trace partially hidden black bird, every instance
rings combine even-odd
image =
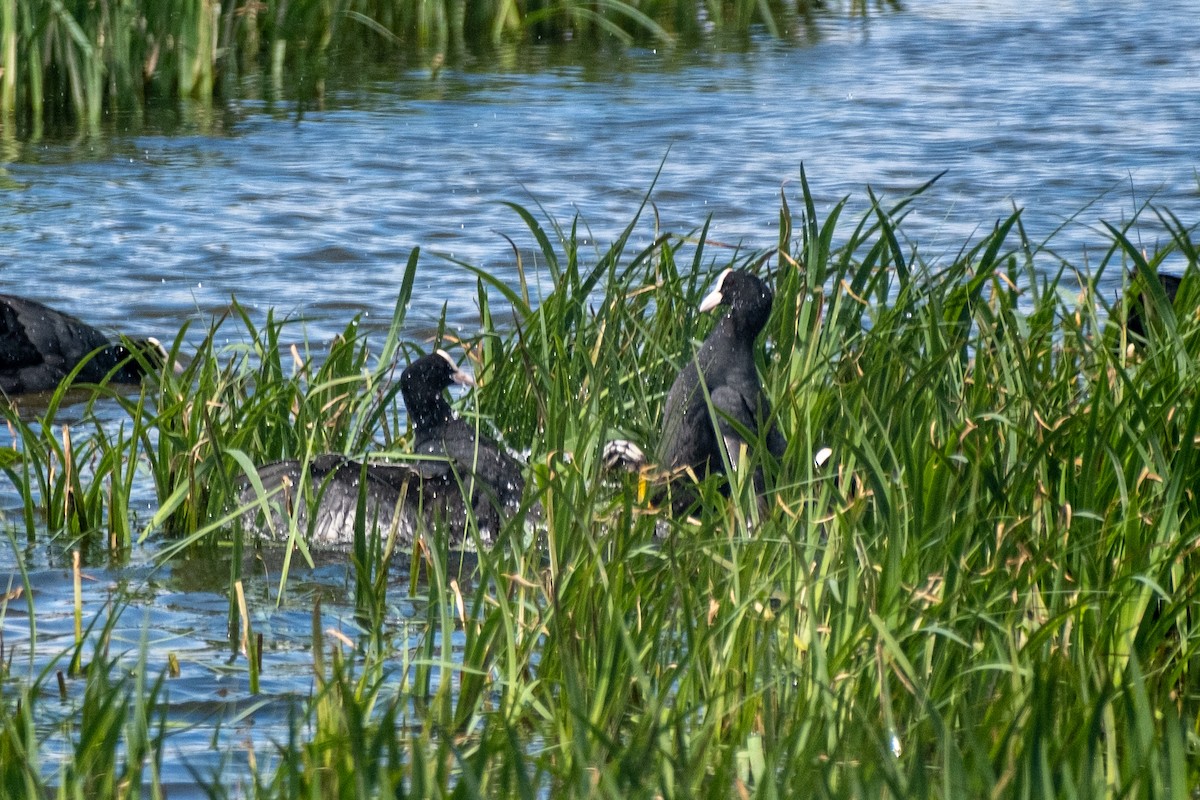
[[[156,339],[128,341],[142,356],[140,360],[123,344],[111,342],[102,332],[75,317],[51,308],[39,302],[13,295],[0,294],[0,389],[7,396],[53,391],[82,361],[83,367],[75,378],[81,382],[98,383],[107,378],[114,383],[135,384],[145,376],[147,367],[160,369],[167,361],[167,353]]]
[[[344,547],[352,544],[361,491],[365,501],[364,531],[385,536],[394,528],[398,544],[409,545],[422,532],[444,524],[452,546],[465,546],[473,541],[468,532],[473,520],[482,544],[490,547],[504,521],[519,511],[525,483],[520,463],[473,424],[455,416],[443,393],[453,383],[475,385],[470,375],[459,369],[448,353],[440,349],[411,363],[401,375],[401,391],[414,434],[412,457],[398,462],[360,462],[341,455],[324,454],[304,463],[293,459],[264,465],[257,470],[265,494],[248,485],[240,492],[243,505],[253,504],[242,517],[248,528],[262,531],[260,510],[265,500],[271,517],[267,533],[277,537],[287,530],[289,517],[294,517],[299,531],[310,532],[310,543],[324,547]],[[306,470],[310,496],[300,492],[302,475]]]
[[[1147,338],[1147,330],[1144,315],[1148,313],[1153,316],[1154,310],[1151,299],[1144,289],[1139,289],[1130,302],[1127,310],[1126,325],[1127,332],[1143,338]],[[1173,305],[1182,283],[1182,277],[1160,272],[1157,277],[1168,302]]]
[[[727,463],[736,470],[744,447],[749,454],[762,442],[773,457],[781,458],[788,443],[771,417],[770,404],[760,382],[754,356],[755,343],[771,312],[774,295],[765,282],[747,271],[726,269],[718,278],[715,288],[698,306],[703,313],[720,307],[726,311],[697,351],[680,369],[667,396],[656,460],[658,469],[677,475],[690,471],[700,480],[712,473],[723,473]],[[637,469],[645,463],[645,456],[635,445],[620,440],[606,444],[603,459],[607,468]],[[672,511],[679,513],[689,508],[695,498],[679,478],[672,481]],[[756,469],[754,480],[757,492],[764,489],[761,469]]]
[[[788,444],[771,417],[770,404],[761,386],[754,358],[754,345],[772,310],[773,292],[762,280],[747,271],[727,269],[719,276],[715,288],[699,305],[702,312],[724,307],[725,312],[697,351],[680,370],[668,394],[657,456],[659,465],[668,469],[691,468],[701,479],[713,471],[722,472],[727,461],[736,468],[742,446],[753,450],[765,425],[765,445],[773,457],[780,458]]]

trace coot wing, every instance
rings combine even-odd
[[[378,465],[371,465],[364,471],[362,463],[343,456],[328,454],[318,456],[308,463],[307,474],[311,495],[300,495],[300,484],[305,465],[297,460],[273,462],[257,469],[264,490],[269,518],[265,529],[277,536],[287,531],[290,518],[294,518],[299,531],[309,531],[309,498],[315,502],[316,516],[309,541],[320,546],[344,546],[353,541],[354,526],[361,493],[365,493],[367,531],[387,530],[394,524],[401,543],[411,542],[415,525],[413,508],[418,503],[408,496],[418,494],[420,482],[414,470],[399,466],[381,471]],[[258,520],[262,507],[256,490],[247,484],[239,499],[248,508],[242,522],[251,530],[264,530]]]
[[[706,413],[702,394],[699,394],[699,381],[695,360],[690,360],[677,375],[668,394],[664,409],[662,430],[658,450],[658,460],[661,465],[668,468],[696,463],[696,453],[711,450],[711,425],[702,431],[692,420],[699,414]]]
[[[459,477],[475,476],[487,488],[500,505],[518,504],[524,487],[524,480],[521,465],[497,442],[482,432],[478,432],[473,424],[465,420],[454,418],[442,428],[440,439],[423,443],[416,451],[445,456],[448,469],[453,469]]]
[[[754,446],[755,442],[747,442],[743,432],[753,432],[757,430],[757,410],[752,406],[750,398],[743,392],[733,386],[717,386],[711,392],[712,404],[717,413],[716,423],[725,445],[730,464],[736,468],[741,445],[746,444],[748,450]]]
[[[259,467],[258,475],[265,491],[269,520],[265,528],[260,519],[262,506],[255,488],[246,485],[239,498],[247,510],[242,522],[251,530],[267,531],[276,536],[288,530],[289,520],[294,518],[299,531],[310,531],[310,502],[315,510],[309,541],[319,546],[346,546],[352,542],[360,495],[365,494],[366,531],[385,533],[395,526],[400,544],[411,544],[417,530],[445,525],[453,542],[465,540],[468,517],[463,488],[471,492],[471,511],[484,542],[490,544],[502,521],[502,511],[519,503],[520,493],[512,500],[470,473],[470,467],[448,458],[413,458],[409,460],[365,464],[343,456],[328,454],[315,457],[307,467],[309,495],[298,494],[304,464],[295,460],[276,462]]]

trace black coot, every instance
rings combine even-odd
[[[81,362],[86,362],[76,379],[83,382],[97,383],[107,378],[116,383],[138,383],[145,374],[144,361],[158,368],[166,363],[166,353],[156,339],[130,341],[142,353],[144,362],[136,359],[124,345],[112,343],[102,332],[72,316],[55,310],[39,302],[11,295],[0,295],[0,389],[7,395],[52,391]]]
[[[670,469],[689,467],[701,478],[714,471],[724,471],[723,446],[731,464],[735,466],[743,443],[752,449],[757,443],[760,429],[770,421],[770,405],[759,380],[754,357],[754,345],[771,312],[773,293],[763,281],[746,271],[727,269],[719,276],[715,290],[702,301],[700,311],[724,308],[725,312],[696,354],[680,370],[668,394],[658,455],[659,465]],[[768,450],[776,458],[783,455],[787,442],[772,421],[764,439]],[[716,415],[711,417],[701,382],[701,375]],[[743,431],[751,435],[748,442]]]
[[[1154,311],[1151,300],[1143,291],[1139,290],[1128,306],[1126,327],[1129,334],[1134,334],[1142,338],[1147,338],[1146,324],[1143,318],[1144,314],[1149,313],[1153,315]],[[1181,277],[1160,272],[1157,276],[1168,301],[1173,305],[1182,282]]]
[[[477,430],[473,424],[455,417],[443,393],[454,382],[473,385],[471,377],[457,368],[451,356],[440,350],[414,361],[401,375],[401,390],[414,432],[413,457],[402,462],[365,464],[339,455],[320,455],[308,463],[309,484],[316,502],[310,542],[320,546],[345,546],[352,543],[361,485],[365,487],[366,531],[386,535],[394,525],[399,543],[408,545],[420,531],[441,524],[447,527],[452,545],[467,543],[469,518],[475,518],[482,543],[490,546],[503,521],[518,509],[525,485],[520,464],[491,439]],[[287,529],[287,514],[293,514],[301,531],[309,530],[308,500],[296,494],[304,464],[295,460],[272,463],[259,468],[258,474],[266,493],[278,492],[268,499],[275,534]],[[243,505],[259,499],[252,487],[242,491]],[[251,528],[257,528],[258,510],[250,510],[244,519]]]

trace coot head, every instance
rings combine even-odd
[[[725,269],[719,276],[713,291],[702,300],[698,310],[705,312],[722,307],[727,308],[725,318],[731,321],[739,338],[746,338],[753,340],[764,327],[770,315],[773,301],[773,293],[766,283],[754,275],[744,270]]]
[[[445,390],[455,383],[471,386],[475,385],[473,378],[460,369],[448,353],[440,349],[413,362],[402,373],[400,383],[405,406],[415,429],[419,431],[428,430],[447,422],[453,417],[451,408],[444,396]]]

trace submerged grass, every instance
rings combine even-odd
[[[1195,315],[1175,312],[1154,293],[1150,342],[1129,349],[1119,312],[1097,289],[1098,281],[1130,272],[1153,287],[1152,273],[1169,254],[1197,264],[1191,228],[1153,209],[1174,240],[1154,255],[1143,254],[1130,242],[1135,221],[1112,229],[1104,257],[1090,275],[1055,259],[1047,274],[1047,244],[1028,240],[1018,213],[946,263],[927,263],[901,234],[905,213],[918,196],[879,202],[861,220],[843,221],[844,202],[820,219],[806,190],[798,214],[783,203],[778,248],[770,252],[734,252],[708,241],[705,228],[685,237],[652,230],[639,219],[606,251],[585,250],[573,227],[543,226],[522,208],[534,247],[519,262],[515,286],[476,268],[482,331],[465,345],[480,383],[459,412],[477,416],[530,458],[530,494],[543,505],[543,529],[532,538],[518,519],[501,536],[501,545],[465,561],[435,545],[390,557],[408,561],[408,593],[423,600],[419,645],[397,652],[378,634],[389,613],[385,547],[359,547],[355,605],[367,631],[352,650],[324,634],[314,614],[313,687],[307,710],[248,782],[209,786],[211,796],[1185,797],[1200,782],[1196,357],[1200,357],[1200,324]],[[358,453],[405,448],[391,376],[416,351],[399,336],[419,256],[414,253],[382,348],[352,326],[324,354],[287,348],[288,322],[221,321],[246,328],[245,345],[217,348],[210,334],[182,375],[121,399],[130,427],[75,424],[67,449],[49,417],[34,425],[9,416],[18,443],[6,454],[6,473],[26,499],[26,534],[97,532],[120,549],[140,535],[123,522],[135,464],[149,474],[162,507],[140,532],[153,531],[182,549],[242,542],[229,525],[236,481],[255,462],[327,451]],[[768,274],[777,292],[761,369],[789,446],[781,464],[767,466],[776,496],[763,514],[736,479],[732,501],[707,486],[700,523],[665,519],[639,499],[636,483],[606,483],[598,464],[602,443],[616,434],[653,445],[667,386],[711,321],[693,310],[719,269],[749,264]],[[46,795],[33,720],[46,700],[5,684],[0,749],[9,796]],[[152,717],[128,684],[85,677],[110,708]],[[99,773],[76,751],[60,780],[69,794]],[[119,724],[137,754],[162,745],[149,728]],[[833,467],[818,470],[811,454],[827,444],[835,451]],[[1185,279],[1178,310],[1200,294],[1194,274]]]

